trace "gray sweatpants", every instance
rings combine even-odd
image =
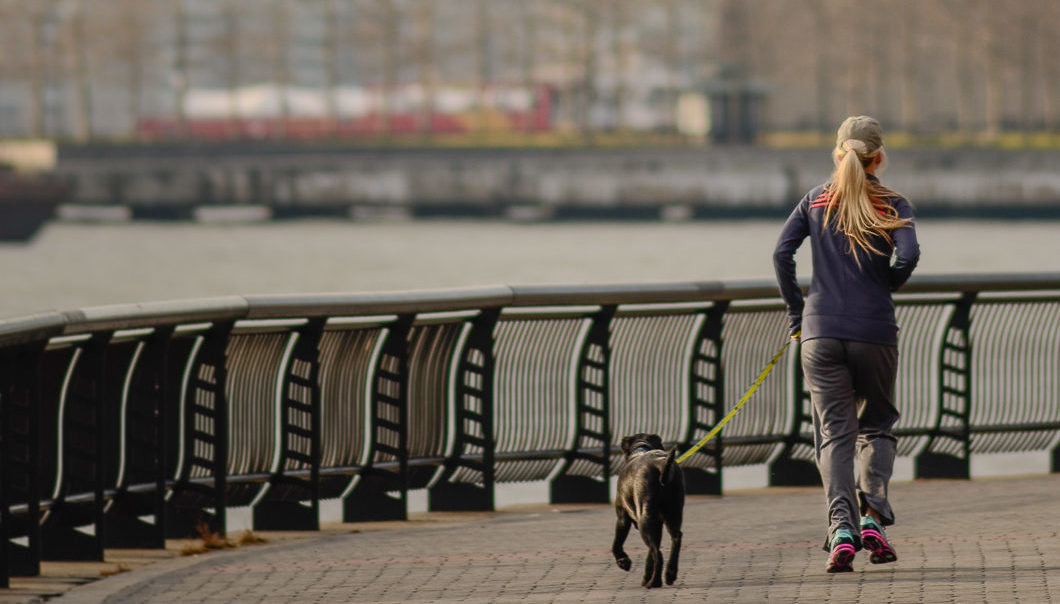
[[[849,528],[860,550],[860,517],[869,506],[880,515],[883,526],[894,524],[894,515],[887,497],[896,451],[896,440],[891,431],[900,414],[893,405],[898,356],[898,347],[827,338],[815,338],[801,343],[801,360],[806,383],[811,394],[816,463],[822,479],[828,506],[828,531],[825,542],[826,552],[832,536],[839,528]]]

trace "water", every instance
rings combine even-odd
[[[555,223],[437,220],[320,221],[276,222],[171,223],[127,222],[102,223],[52,222],[29,244],[0,243],[0,272],[5,286],[0,303],[0,317],[9,318],[46,310],[65,310],[94,305],[237,294],[382,291],[501,284],[596,284],[773,278],[771,254],[781,221]],[[922,221],[917,225],[923,255],[916,274],[1008,272],[1060,272],[1060,223],[1036,221]],[[1049,472],[1046,454],[976,456],[972,461],[972,476]],[[547,500],[547,484],[499,485],[496,498],[498,506]],[[725,470],[726,489],[753,488],[767,483],[764,465]],[[898,459],[895,480],[912,479],[912,459]],[[250,526],[248,510],[232,510],[230,527]],[[425,491],[410,493],[410,510],[426,509]],[[797,255],[801,275],[809,275],[809,245]],[[326,519],[338,513],[333,501],[324,505]]]
[[[553,223],[442,220],[320,221],[242,223],[50,223],[28,244],[0,243],[0,271],[5,287],[0,303],[0,319],[46,310],[64,310],[102,304],[239,294],[381,291],[503,284],[591,284],[773,278],[771,255],[780,221]],[[924,221],[918,227],[923,255],[916,274],[988,272],[1060,272],[1060,222],[962,221]],[[797,255],[801,274],[809,275],[808,244]]]

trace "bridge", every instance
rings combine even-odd
[[[167,539],[188,538],[201,526],[225,535],[228,508],[250,507],[254,531],[300,531],[323,535],[307,541],[216,556],[230,582],[257,589],[247,577],[278,564],[296,584],[340,559],[376,578],[381,565],[418,577],[429,567],[439,576],[421,582],[423,590],[460,586],[446,598],[492,600],[544,585],[547,601],[587,593],[613,599],[615,586],[632,587],[636,580],[616,570],[593,540],[608,543],[610,482],[620,463],[615,443],[625,433],[648,430],[684,449],[706,434],[784,341],[785,315],[772,282],[705,282],[614,286],[512,286],[396,293],[232,297],[99,307],[37,315],[0,322],[2,448],[0,582],[36,576],[53,561],[100,562],[114,549],[165,550]],[[915,277],[896,297],[901,335],[899,456],[912,460],[915,483],[894,487],[907,498],[910,534],[897,529],[920,580],[885,566],[861,589],[900,584],[924,595],[935,582],[979,586],[958,595],[989,594],[999,576],[1022,598],[1057,595],[1047,576],[1055,567],[1055,475],[1060,467],[1060,274]],[[814,547],[820,541],[808,402],[795,354],[791,354],[717,440],[684,463],[690,494],[686,585],[706,596],[736,588],[734,599],[783,596],[794,581],[804,597],[824,594]],[[484,519],[383,538],[372,531],[328,537],[320,502],[339,501],[343,523],[409,522],[409,491],[426,492],[429,514],[482,514]],[[1010,483],[969,481],[972,455],[1024,452],[1048,456],[1051,474]],[[573,514],[496,512],[496,485],[547,480],[550,509]],[[769,492],[722,496],[725,468],[767,466]],[[414,579],[402,579],[385,593],[362,592],[367,599],[415,600]],[[487,568],[510,574],[513,566],[527,570],[498,583]],[[315,552],[342,544],[354,549],[319,556]],[[478,578],[494,587],[464,593]],[[363,583],[351,573],[339,583]]]

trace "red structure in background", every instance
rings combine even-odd
[[[524,110],[491,107],[467,109],[459,112],[447,113],[433,111],[428,119],[422,107],[402,111],[396,110],[387,112],[369,111],[361,115],[346,115],[334,120],[324,117],[288,116],[238,118],[226,117],[187,117],[182,125],[176,117],[152,117],[139,119],[136,128],[140,140],[163,140],[181,138],[208,140],[271,139],[308,141],[330,139],[369,139],[392,135],[468,134],[483,131],[506,132],[546,132],[553,128],[554,91],[542,85],[534,90],[531,106]]]

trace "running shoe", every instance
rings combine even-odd
[[[853,537],[851,533],[848,529],[843,528],[837,530],[833,536],[831,542],[830,556],[826,569],[827,573],[850,572],[854,571],[852,565],[856,550]]]
[[[865,516],[861,518],[861,534],[863,546],[867,549],[871,551],[870,562],[874,564],[880,564],[893,562],[897,560],[896,553],[886,540],[883,528],[870,516]]]

